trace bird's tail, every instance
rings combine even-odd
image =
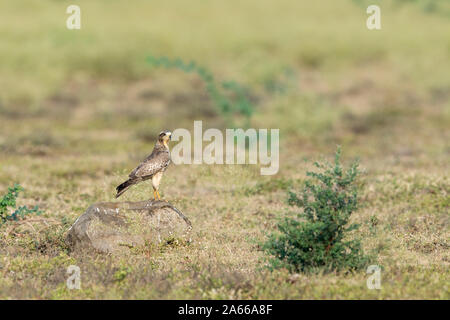
[[[117,195],[116,193],[116,198],[117,198],[123,194],[124,192],[128,190],[128,188],[134,184],[135,184],[136,181],[129,179],[118,186],[116,187]]]

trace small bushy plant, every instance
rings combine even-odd
[[[5,222],[23,219],[26,215],[35,214],[39,215],[41,212],[36,205],[33,209],[30,209],[25,206],[22,206],[16,209],[16,201],[20,191],[24,190],[19,184],[15,184],[13,187],[9,187],[7,192],[0,200],[0,225],[4,224]],[[10,209],[15,209],[11,214]]]
[[[359,239],[351,239],[347,237],[350,232],[358,228],[357,224],[349,224],[350,215],[358,208],[358,191],[355,181],[358,175],[358,162],[354,163],[345,171],[340,163],[341,149],[338,147],[335,157],[334,164],[316,162],[315,166],[321,171],[306,173],[311,179],[305,182],[304,190],[300,196],[293,192],[289,192],[289,205],[303,209],[297,215],[286,217],[278,223],[278,232],[271,234],[263,245],[263,249],[273,257],[269,261],[272,268],[286,268],[293,272],[302,272],[323,269],[327,271],[347,269],[359,269],[366,264],[367,258],[362,252]]]

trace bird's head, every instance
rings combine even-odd
[[[167,147],[168,147],[168,143],[171,139],[171,131],[167,130],[164,130],[159,134],[158,141],[160,143]]]

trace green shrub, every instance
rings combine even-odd
[[[16,205],[16,200],[19,194],[19,192],[24,190],[19,184],[15,184],[13,187],[9,187],[7,194],[3,196],[0,200],[0,225],[1,225],[8,221],[23,219],[25,215],[31,214],[35,214],[39,215],[41,212],[36,205],[33,209],[30,209],[25,206],[22,206],[16,209]],[[15,209],[11,214],[8,208]]]
[[[348,239],[349,232],[358,228],[357,224],[349,224],[350,215],[358,208],[358,196],[355,181],[359,172],[357,162],[353,163],[345,172],[340,163],[341,150],[338,146],[335,158],[334,164],[327,163],[314,163],[321,172],[307,172],[307,176],[313,178],[305,182],[303,193],[300,197],[295,192],[289,192],[289,205],[303,209],[295,216],[286,217],[278,223],[278,232],[271,234],[263,245],[263,249],[273,257],[269,261],[271,268],[286,268],[293,272],[313,271],[323,269],[324,271],[358,269],[366,264],[367,258],[362,252],[359,239]]]

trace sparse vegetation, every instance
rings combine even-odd
[[[37,206],[31,209],[26,206],[21,206],[16,209],[16,201],[20,191],[24,190],[19,184],[15,184],[13,187],[9,187],[7,192],[0,200],[0,226],[5,223],[9,221],[16,221],[22,219],[27,215],[34,214],[38,215],[42,213]]]
[[[406,5],[415,5],[426,13],[431,14],[437,14],[441,16],[446,18],[450,18],[450,3],[446,0],[392,0],[392,3],[387,3],[390,5],[392,4],[391,8],[395,8],[396,9],[401,8]],[[369,5],[374,4],[369,0],[351,0],[355,3],[363,7],[367,7]]]
[[[249,101],[247,90],[235,81],[223,81],[219,85],[211,71],[193,61],[186,63],[181,58],[171,59],[164,56],[158,57],[148,56],[147,61],[152,67],[163,67],[167,69],[174,68],[182,71],[186,73],[195,73],[203,80],[207,91],[217,107],[221,115],[223,115],[228,126],[237,127],[241,127],[233,122],[233,115],[237,114],[244,117],[245,122],[243,123],[244,127],[249,127],[250,119],[254,111],[254,105]],[[225,90],[230,92],[231,96],[222,92]]]
[[[272,178],[268,180],[263,182],[259,182],[254,186],[245,188],[244,193],[248,196],[267,193],[271,193],[277,191],[285,191],[292,187],[294,183],[292,179]]]

